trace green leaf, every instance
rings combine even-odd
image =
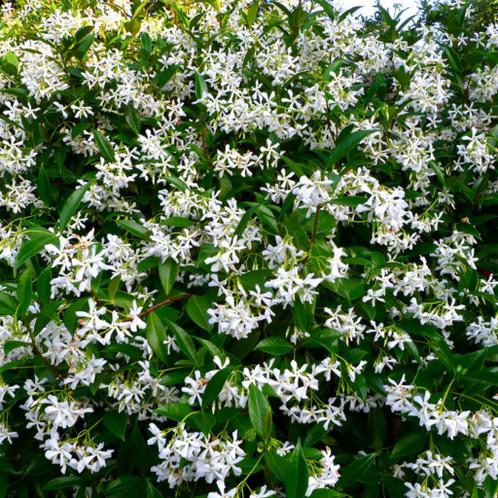
[[[222,390],[224,386],[226,381],[234,369],[234,367],[229,366],[218,371],[209,381],[204,391],[202,399],[202,403],[203,409],[210,406],[217,398],[219,394]]]
[[[8,52],[0,59],[0,67],[3,72],[11,76],[17,76],[19,68],[19,61],[17,57],[14,52]]]
[[[79,60],[83,60],[90,47],[96,38],[95,34],[91,33],[90,33],[83,38],[74,49],[74,53]]]
[[[163,496],[162,492],[149,481],[147,481],[147,485],[146,498],[163,498]]]
[[[114,494],[114,498],[122,498],[139,496],[139,494],[145,484],[145,480],[141,477],[133,475],[123,475],[108,483],[105,489],[105,496],[109,498]]]
[[[186,311],[191,320],[201,328],[207,331],[212,330],[212,325],[208,321],[208,310],[211,304],[209,300],[205,295],[199,296],[196,295],[191,297],[186,304]]]
[[[373,133],[374,133],[380,130],[372,129],[370,130],[360,130],[350,133],[345,136],[340,136],[333,151],[331,153],[326,159],[326,164],[327,168],[332,165],[337,163],[356,147],[364,138]]]
[[[14,315],[16,311],[16,302],[14,298],[5,292],[0,292],[0,315]]]
[[[77,476],[61,476],[50,480],[43,485],[43,491],[53,491],[70,488],[76,487],[80,486],[83,482],[82,478]]]
[[[261,221],[263,223],[269,228],[272,233],[278,233],[278,227],[276,218],[274,213],[268,207],[263,205],[259,205],[256,209],[255,213]]]
[[[150,231],[148,230],[142,225],[132,220],[115,220],[116,224],[131,234],[139,238],[143,239],[147,239],[150,235]]]
[[[200,337],[194,336],[192,336],[195,340],[202,344],[210,352],[213,357],[217,356],[222,359],[226,358],[226,353],[212,342],[206,339]]]
[[[194,75],[195,91],[195,95],[197,100],[201,100],[208,92],[206,83],[204,79],[199,73],[195,72]]]
[[[76,43],[78,43],[85,38],[88,34],[92,33],[94,27],[90,25],[86,25],[78,29],[74,35],[74,39]]]
[[[285,480],[284,482],[287,498],[304,498],[308,485],[308,470],[302,448],[299,439],[291,456],[285,472]]]
[[[37,185],[37,193],[39,197],[43,202],[47,206],[49,206],[52,200],[52,189],[51,185],[50,180],[45,169],[42,164],[39,170],[38,174]]]
[[[182,180],[174,176],[163,176],[162,179],[170,183],[180,190],[182,191],[186,191],[188,187],[186,183]]]
[[[310,329],[314,321],[314,307],[312,303],[303,303],[299,300],[296,300],[292,309],[292,313],[294,318],[295,323],[300,330],[307,331]]]
[[[108,162],[114,162],[115,158],[114,151],[112,145],[108,139],[100,132],[94,128],[93,133],[96,144],[105,160]]]
[[[329,282],[325,281],[322,285],[323,285],[330,289],[337,294],[351,302],[361,297],[365,294],[366,290],[366,285],[364,280],[355,278],[339,278],[333,282]]]
[[[368,197],[362,196],[351,195],[349,196],[339,196],[329,201],[333,204],[343,205],[348,206],[355,207],[368,201]]]
[[[349,496],[339,491],[333,489],[323,488],[322,489],[318,489],[314,490],[312,494],[311,493],[310,498],[341,498]]]
[[[141,44],[144,51],[149,55],[152,51],[152,41],[150,35],[146,32],[142,32],[141,35]]]
[[[167,319],[163,319],[164,322],[173,334],[175,338],[177,344],[181,352],[185,354],[192,362],[196,363],[196,359],[195,356],[196,352],[194,344],[192,339],[184,329],[175,323]]]
[[[360,483],[365,481],[364,480],[367,475],[370,468],[373,464],[377,455],[373,453],[368,455],[362,456],[356,459],[351,463],[343,468],[341,472],[341,476],[339,482],[339,487],[346,488],[356,483],[361,479]]]
[[[18,70],[19,66],[19,61],[15,53],[13,52],[8,52],[3,56],[3,60],[7,63],[11,65],[16,68],[16,72]]]
[[[30,231],[31,237],[23,242],[17,256],[14,267],[14,271],[18,269],[28,260],[40,252],[47,244],[58,244],[58,238],[54,233],[44,230]]]
[[[272,475],[282,482],[285,482],[286,468],[287,470],[286,459],[280,456],[274,451],[265,451],[265,462]]]
[[[248,6],[246,13],[246,17],[248,26],[252,26],[254,23],[256,19],[259,10],[259,6],[260,0],[257,0]]]
[[[170,226],[178,227],[180,228],[192,226],[192,225],[196,223],[192,220],[188,218],[181,217],[175,216],[176,217],[171,217],[167,219],[162,222],[163,225]]]
[[[118,275],[117,277],[113,277],[109,283],[108,288],[108,292],[109,298],[113,301],[119,288],[121,284],[121,280]]]
[[[120,413],[116,411],[110,411],[105,414],[102,420],[105,427],[113,434],[119,438],[124,441],[127,427],[127,415],[124,413]]]
[[[315,0],[315,2],[321,6],[329,18],[333,21],[335,20],[336,14],[331,2],[330,2],[326,0]]]
[[[79,207],[85,194],[91,186],[90,182],[77,189],[68,197],[63,206],[60,214],[59,223],[59,230],[62,231],[65,229],[73,215],[75,214]]]
[[[167,84],[176,73],[178,71],[179,67],[180,66],[175,65],[171,65],[164,70],[157,73],[153,80],[157,86],[161,89]]]
[[[267,337],[260,341],[255,348],[256,350],[265,352],[266,353],[278,356],[281,356],[290,353],[294,350],[294,346],[285,339],[281,337]]]
[[[382,408],[375,408],[369,411],[368,418],[368,433],[369,433],[373,448],[377,450],[381,450],[383,448],[386,436],[387,429],[387,425],[385,417]]]
[[[483,487],[485,494],[485,498],[495,498],[498,494],[498,480],[494,479],[489,475],[485,479]]]
[[[125,118],[126,122],[131,130],[137,135],[140,133],[140,119],[137,112],[132,105],[128,105],[125,112]]]
[[[425,446],[427,438],[426,432],[416,431],[407,434],[401,437],[396,443],[389,457],[391,461],[398,460],[407,456],[418,454]]]
[[[6,355],[7,355],[12,351],[19,347],[24,347],[28,346],[28,348],[31,344],[31,343],[23,341],[12,340],[8,340],[3,343],[3,350],[5,354]]]
[[[260,205],[261,204],[255,204],[248,210],[243,214],[234,232],[234,238],[235,236],[239,237],[244,231],[252,216],[256,211]]]
[[[186,403],[182,403],[175,402],[171,403],[166,403],[160,406],[156,409],[154,411],[159,414],[177,422],[180,422],[193,411],[192,407]]]
[[[189,417],[189,422],[202,432],[207,436],[210,432],[216,423],[216,419],[214,415],[204,412],[198,412]]]
[[[266,440],[270,436],[272,425],[272,414],[271,407],[266,397],[258,387],[253,384],[249,387],[248,404],[249,417],[254,428],[259,436]]]
[[[167,258],[166,262],[160,264],[158,268],[159,275],[160,281],[166,296],[169,296],[172,289],[174,285],[178,273],[179,267],[178,263],[171,258]]]
[[[166,336],[165,329],[160,319],[156,313],[153,312],[148,315],[146,323],[146,337],[148,343],[155,354],[163,363],[167,363],[167,353],[165,345]]]
[[[23,272],[19,278],[17,288],[17,298],[19,305],[16,313],[20,316],[23,316],[26,312],[31,303],[33,295],[32,282],[32,271],[30,267]]]

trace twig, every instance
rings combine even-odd
[[[194,295],[190,293],[186,293],[177,296],[166,299],[150,307],[138,314],[138,317],[142,318],[148,315],[161,307],[166,306],[174,302],[180,301],[188,298]],[[134,319],[130,317],[128,317],[122,320],[126,322]]]

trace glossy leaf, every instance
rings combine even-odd
[[[268,439],[270,435],[272,427],[272,410],[267,398],[259,388],[254,385],[249,386],[248,404],[249,416],[252,424],[258,435],[264,439]]]
[[[166,335],[164,326],[156,313],[154,311],[148,315],[146,325],[146,333],[147,341],[154,353],[163,363],[167,363],[167,353],[165,345]]]

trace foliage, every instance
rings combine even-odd
[[[476,11],[461,1],[451,3],[433,25],[427,5],[423,22],[405,23],[381,7],[375,21],[361,21],[351,12],[338,12],[328,0],[234,1],[29,0],[3,4],[0,31],[0,421],[0,497],[270,497],[495,497],[498,488],[497,336],[498,205],[497,151],[498,23],[476,27]]]

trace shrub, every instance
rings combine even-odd
[[[3,4],[0,49],[0,189],[0,407],[0,496],[219,497],[495,497],[498,477],[497,355],[498,181],[495,168],[497,147],[498,23],[473,30],[472,4],[451,1],[439,23],[410,25],[382,10],[367,26],[350,12],[338,12],[328,1],[178,1],[28,0]]]

